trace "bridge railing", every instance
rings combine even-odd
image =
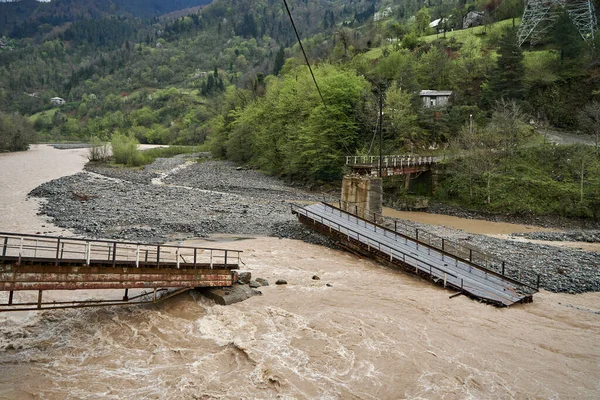
[[[153,244],[102,240],[93,240],[74,238],[19,234],[0,232],[0,260],[4,262],[9,260],[18,264],[24,261],[38,260],[48,262],[53,262],[56,266],[69,263],[79,263],[89,266],[95,264],[105,266],[116,266],[120,263],[126,263],[136,267],[195,268],[199,266],[225,266],[229,268],[236,268],[240,262],[240,250],[222,249],[189,246]]]
[[[292,213],[302,215],[319,222],[325,225],[325,222],[342,234],[346,235],[349,239],[351,238],[365,244],[370,248],[375,249],[387,256],[401,258],[404,263],[410,262],[423,272],[428,274],[432,278],[442,279],[445,287],[448,278],[453,278],[458,279],[458,276],[444,269],[416,257],[410,254],[389,246],[362,234],[358,231],[341,225],[332,219],[327,218],[312,212],[303,207],[292,204],[291,207]],[[455,285],[461,289],[467,289],[462,278],[459,286]]]
[[[390,167],[396,167],[405,168],[419,166],[430,165],[437,162],[437,158],[432,156],[399,155],[387,155],[382,157],[382,166],[387,168]],[[360,165],[379,166],[379,156],[346,156],[346,165],[349,166]]]
[[[393,231],[415,240],[421,243],[441,250],[447,253],[481,267],[495,272],[525,284],[533,289],[538,289],[540,284],[540,275],[537,273],[519,266],[509,264],[499,258],[493,256],[483,252],[474,247],[466,245],[459,241],[446,238],[432,233],[421,228],[409,225],[405,220],[394,219],[393,226]],[[353,204],[339,201],[339,208],[344,211],[377,224],[383,220],[388,229],[392,229],[392,224],[384,220],[382,214],[374,213],[363,207]],[[361,217],[359,211],[363,212],[364,217]]]

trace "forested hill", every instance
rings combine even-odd
[[[127,15],[140,18],[149,18],[159,16],[174,11],[191,7],[209,4],[213,0],[54,0],[50,2],[39,2],[35,0],[22,0],[12,2],[0,3],[0,35],[3,35],[20,38],[46,33],[53,28],[69,22],[79,21],[83,19]]]

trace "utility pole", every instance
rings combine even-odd
[[[380,135],[379,148],[379,168],[378,175],[381,179],[382,177],[382,159],[383,151],[382,153],[383,141],[382,121],[383,115],[383,88],[380,87],[379,94],[379,131]]]

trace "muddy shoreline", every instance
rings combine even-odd
[[[253,170],[238,169],[235,164],[206,158],[196,163],[197,155],[186,155],[168,159],[160,159],[140,170],[136,170],[89,164],[83,172],[44,183],[31,192],[30,196],[40,197],[47,200],[41,207],[40,212],[52,218],[55,225],[72,230],[77,234],[89,237],[155,242],[203,238],[216,234],[243,235],[253,237],[267,236],[302,240],[306,242],[333,247],[334,243],[299,224],[290,211],[290,204],[323,201],[337,201],[336,197],[310,193],[288,186],[281,180]],[[600,253],[561,248],[554,246],[509,241],[484,235],[472,234],[456,229],[407,221],[405,223],[450,239],[462,241],[511,264],[541,274],[541,287],[550,291],[574,293],[600,291]],[[551,235],[546,231],[539,235]]]

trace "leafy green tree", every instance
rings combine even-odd
[[[418,115],[413,111],[412,98],[412,94],[402,90],[393,83],[390,88],[386,91],[384,113],[388,136],[391,142],[391,146],[394,150],[399,149],[403,146],[405,138],[413,141],[417,140],[419,131],[417,121]]]
[[[9,151],[20,151],[27,150],[34,137],[34,132],[32,127],[28,120],[17,114],[7,114],[0,112],[0,152]]]
[[[416,24],[415,28],[417,33],[420,35],[424,35],[428,33],[430,21],[431,21],[431,17],[427,8],[423,7],[417,12],[416,17]]]
[[[447,90],[453,88],[453,83],[454,75],[452,71],[452,64],[447,54],[443,52],[437,47],[434,46],[429,49],[429,51],[421,56],[418,65],[418,79],[421,87],[425,89],[442,90]]]

